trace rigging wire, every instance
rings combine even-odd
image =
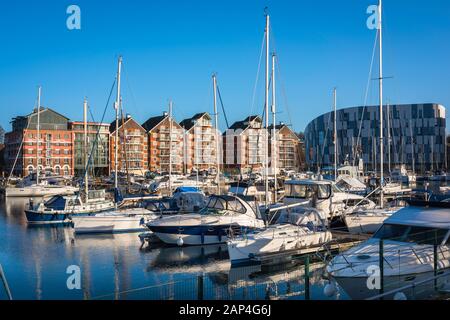
[[[374,63],[375,53],[377,46],[377,42],[379,34],[379,30],[377,28],[377,30],[374,41],[371,60],[368,77],[366,85],[365,93],[364,102],[362,113],[360,120],[359,128],[358,133],[356,144],[356,149],[358,153],[360,146],[360,139],[363,121],[364,120],[365,110],[367,106],[368,93],[369,93],[371,79],[372,77],[373,65]],[[355,164],[356,154],[353,154],[353,167]]]
[[[261,69],[262,57],[263,56],[266,34],[264,31],[263,38],[263,39],[260,51],[259,61],[256,75],[255,82],[253,90],[251,106],[251,110],[250,115],[253,113],[256,95],[256,93],[258,82],[260,70]]]
[[[224,117],[226,124],[228,130],[230,128],[229,124],[225,110],[225,109],[221,95],[220,91],[219,86],[217,83],[216,86],[218,94],[219,100],[221,104],[222,111],[223,111]]]

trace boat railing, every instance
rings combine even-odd
[[[367,298],[366,300],[380,300],[392,296],[396,299],[396,294],[403,294],[397,297],[403,297],[405,291],[410,290],[412,291],[412,296],[414,297],[418,287],[428,284],[433,282],[436,293],[438,293],[440,288],[437,284],[439,279],[442,279],[450,276],[450,270],[430,277],[426,279],[419,281],[414,282],[408,285],[393,289],[389,291]],[[446,280],[447,284],[449,279]]]

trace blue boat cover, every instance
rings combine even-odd
[[[198,187],[182,186],[180,187],[178,187],[175,191],[175,193],[192,192],[200,192],[200,189]]]

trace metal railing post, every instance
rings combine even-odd
[[[204,297],[202,296],[204,295],[203,290],[203,274],[199,274],[197,278],[197,298],[199,301],[203,300]]]
[[[383,294],[384,292],[384,243],[382,239],[380,239],[379,244],[379,261],[380,279],[380,291],[379,289],[380,294]]]
[[[309,256],[308,254],[305,259],[305,300],[310,300],[310,287],[309,270],[309,265],[310,261]]]
[[[433,250],[434,252],[433,258],[434,258],[433,264],[434,266],[434,278],[435,276],[434,283],[434,290],[437,290],[437,279],[436,277],[438,273],[438,246],[435,242]]]

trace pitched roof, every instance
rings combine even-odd
[[[142,124],[142,126],[147,132],[152,130],[154,128],[166,118],[169,116],[167,115],[160,115],[162,116],[157,116],[149,118],[147,121]]]
[[[238,121],[234,123],[230,127],[230,129],[235,129],[233,130],[240,129],[245,129],[249,126],[250,122],[255,120],[257,119],[261,119],[260,117],[256,115],[251,115],[253,116],[250,116],[241,121]]]
[[[188,118],[183,120],[179,123],[181,127],[182,127],[186,130],[189,130],[195,125],[196,121],[204,116],[207,116],[210,120],[211,118],[208,112],[201,112],[203,113],[198,113],[193,116],[194,117]]]
[[[109,130],[110,128],[110,133],[111,133],[115,132],[116,128],[116,122],[115,120],[111,122],[110,125]],[[126,117],[125,122],[121,119],[119,119],[119,128],[124,124],[122,123],[125,123],[132,118],[127,118]]]
[[[41,114],[46,111],[48,111],[58,115],[66,119],[67,120],[69,120],[69,118],[56,111],[52,109],[47,107],[41,106],[40,109],[40,114]],[[31,113],[23,117],[28,117],[32,116],[36,114],[37,116],[37,108],[35,108]],[[19,117],[21,117],[20,115]]]

